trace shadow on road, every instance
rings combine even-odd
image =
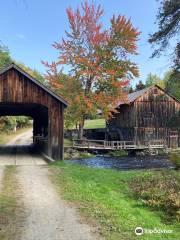
[[[6,146],[1,145],[0,148],[0,165],[45,165],[46,163],[38,152],[34,145],[4,145]]]
[[[20,155],[29,154],[37,155],[38,153],[37,149],[33,146],[35,145],[0,145],[0,155],[12,155],[16,154]]]

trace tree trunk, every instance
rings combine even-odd
[[[81,141],[83,139],[83,135],[84,125],[84,118],[83,118],[79,125],[78,139],[79,138]]]

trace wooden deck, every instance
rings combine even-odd
[[[99,150],[117,150],[121,149],[126,150],[136,150],[155,149],[161,149],[166,148],[165,144],[163,140],[159,140],[149,141],[149,142],[142,145],[143,144],[136,144],[135,142],[131,141],[114,141],[96,140],[81,140],[77,139],[79,140],[73,140],[73,147],[77,149],[83,149],[88,150],[86,149]]]

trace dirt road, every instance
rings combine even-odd
[[[35,152],[34,153],[32,146],[29,144],[32,144],[32,129],[20,134],[7,143],[6,146],[1,146],[0,149],[0,166],[11,165],[46,165],[47,163],[43,160],[41,156]]]
[[[18,213],[22,222],[23,218],[23,223],[17,223],[17,229],[20,229],[21,234],[18,238],[18,240],[93,240],[97,239],[92,228],[86,224],[83,224],[75,209],[69,206],[66,202],[62,200],[49,179],[49,172],[48,167],[40,156],[34,156],[31,152],[29,155],[28,151],[24,151],[23,147],[14,147],[9,145],[15,144],[20,140],[17,138],[13,141],[5,148],[0,153],[0,180],[3,173],[4,165],[9,165],[7,162],[17,166],[16,176],[17,184],[17,192],[20,192],[21,198],[22,206]],[[26,139],[25,134],[22,139]],[[21,138],[21,144],[24,143]],[[28,132],[26,136],[30,136]],[[5,152],[9,149],[8,153]]]
[[[33,130],[31,129],[25,132],[20,134],[14,138],[6,144],[7,146],[18,145],[16,146],[21,145],[30,145],[32,142],[33,132],[32,132]]]
[[[76,211],[72,208],[67,205],[64,201],[60,199],[59,195],[55,191],[54,187],[48,178],[48,171],[47,167],[37,166],[33,166],[29,167],[23,166],[18,168],[18,181],[22,192],[25,209],[25,216],[27,216],[24,227],[22,229],[22,240],[92,240],[97,238],[92,235],[90,227],[85,224],[80,223],[78,219]]]

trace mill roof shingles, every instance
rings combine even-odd
[[[134,101],[139,97],[141,96],[151,88],[152,87],[149,87],[144,89],[128,94],[127,99],[128,97],[128,102],[130,103]]]

